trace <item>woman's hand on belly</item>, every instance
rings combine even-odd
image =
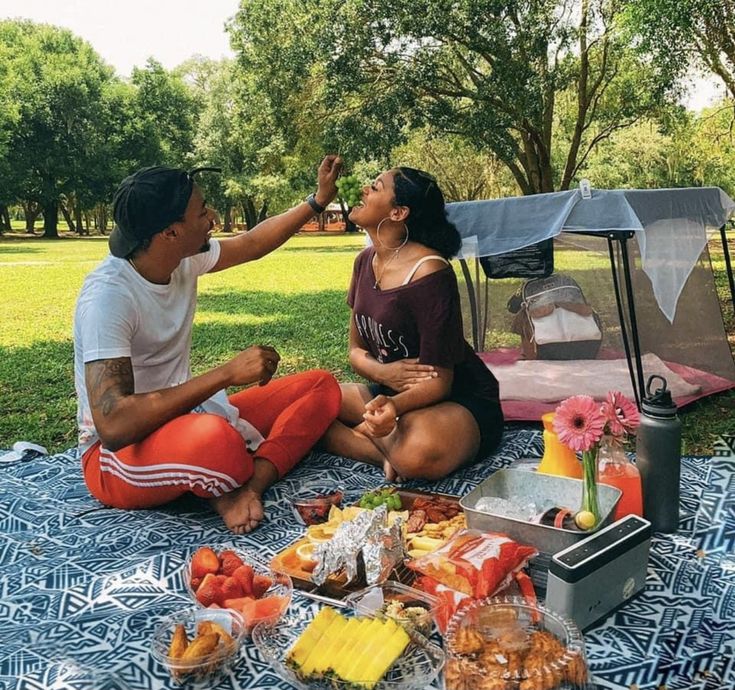
[[[380,371],[380,379],[378,382],[397,392],[402,392],[411,388],[411,387],[430,379],[438,377],[438,374],[434,366],[421,364],[415,359],[404,359],[389,363],[382,364]]]

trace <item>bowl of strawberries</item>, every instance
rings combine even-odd
[[[252,554],[236,548],[217,548],[205,546],[196,550],[188,561],[185,576],[187,589],[199,606],[206,608],[220,608],[234,610],[241,614],[248,632],[258,623],[266,621],[272,623],[280,619],[287,609],[292,598],[293,582],[287,574],[274,572]]]

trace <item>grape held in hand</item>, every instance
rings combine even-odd
[[[342,198],[348,207],[353,207],[357,205],[361,202],[362,190],[362,186],[357,176],[353,175],[339,177],[336,183],[339,194]]]

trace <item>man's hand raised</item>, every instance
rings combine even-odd
[[[337,193],[336,181],[342,168],[342,159],[336,155],[327,155],[322,161],[318,169],[318,187],[315,195],[315,199],[319,205],[325,207],[336,197]]]
[[[237,386],[250,384],[256,382],[261,386],[267,384],[275,373],[281,357],[273,347],[260,345],[262,346],[252,346],[238,354],[226,364],[230,381],[229,385]]]

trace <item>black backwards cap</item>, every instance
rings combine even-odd
[[[182,219],[191,196],[195,174],[204,171],[221,172],[220,168],[197,168],[191,171],[163,166],[153,166],[144,168],[125,178],[119,186],[113,197],[113,215],[115,224],[108,241],[110,251],[115,257],[124,258],[131,254],[142,242],[165,229],[173,223]]]

